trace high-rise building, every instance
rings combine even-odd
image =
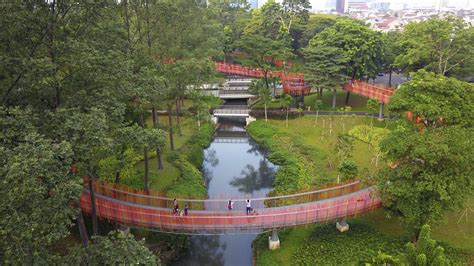
[[[438,9],[442,9],[448,7],[448,5],[449,1],[447,0],[439,0],[438,3]]]
[[[336,12],[340,13],[344,13],[345,11],[346,6],[345,5],[346,0],[337,0],[336,5]]]

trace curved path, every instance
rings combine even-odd
[[[252,199],[253,206],[266,205],[271,207],[256,209],[257,215],[245,215],[244,199],[235,200],[234,210],[230,211],[218,207],[222,204],[226,205],[227,199],[207,200],[193,200],[187,199],[177,200],[181,204],[186,203],[201,209],[204,205],[205,210],[196,210],[191,207],[188,216],[174,216],[170,208],[164,207],[172,203],[172,199],[156,196],[139,194],[108,187],[101,185],[96,185],[95,201],[98,217],[129,226],[167,232],[174,232],[188,234],[220,234],[243,233],[258,233],[269,229],[287,227],[298,225],[325,222],[349,217],[368,212],[382,206],[380,200],[372,195],[373,187],[360,189],[360,183],[358,181],[351,183],[326,189],[287,196]],[[89,191],[85,189],[81,196],[81,209],[87,213],[91,213],[91,204]],[[206,210],[212,208],[218,210]]]

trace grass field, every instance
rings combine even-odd
[[[370,118],[345,116],[335,116],[332,118],[329,116],[319,116],[316,123],[316,116],[304,116],[298,119],[290,119],[286,128],[286,120],[269,120],[269,123],[276,126],[279,130],[293,134],[301,138],[305,145],[316,147],[324,151],[327,156],[326,167],[327,165],[330,174],[334,177],[337,175],[334,163],[336,161],[336,157],[333,146],[337,138],[338,134],[346,133],[356,125],[365,124],[370,124]],[[374,154],[373,150],[369,150],[368,144],[358,140],[354,140],[354,150],[353,159],[357,164],[362,174],[372,174],[376,169],[375,165],[372,160]],[[373,121],[375,127],[386,127],[386,121],[380,122],[375,119]],[[331,125],[333,132],[329,134]],[[325,135],[321,138],[322,133]]]
[[[350,106],[352,111],[367,111],[367,98],[362,97],[357,95],[351,94],[349,100],[348,106]],[[323,104],[320,110],[327,111],[332,110],[332,92],[324,91],[322,99]],[[346,92],[340,90],[337,92],[336,103],[336,109],[340,109],[346,106],[345,104]],[[312,111],[314,108],[314,103],[318,98],[318,94],[312,94],[304,97],[304,103],[306,107],[310,106]],[[282,108],[281,104],[279,99],[275,99],[268,104],[268,108]],[[262,108],[265,106],[261,102],[256,102],[255,107]]]

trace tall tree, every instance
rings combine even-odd
[[[472,73],[474,65],[474,28],[470,27],[462,18],[452,16],[448,16],[444,18],[438,17],[434,17],[428,20],[420,22],[413,22],[406,25],[397,43],[402,52],[395,58],[395,64],[402,68],[407,73],[423,69],[434,72],[438,74],[462,77],[467,74]]]
[[[385,155],[387,161],[395,163],[393,167],[387,167],[378,175],[378,183],[380,195],[387,210],[401,217],[404,225],[418,238],[421,229],[424,224],[435,224],[441,220],[446,212],[461,207],[466,197],[472,192],[473,184],[473,162],[472,121],[473,109],[471,100],[473,87],[469,84],[454,79],[428,73],[422,70],[414,76],[413,80],[403,85],[395,94],[389,108],[403,116],[407,112],[412,112],[422,124],[418,125],[406,121],[395,130],[389,133],[380,143],[381,150]]]
[[[343,73],[351,79],[365,79],[374,78],[382,66],[383,48],[382,34],[372,30],[367,26],[358,21],[344,19],[325,29],[313,38],[312,43],[319,46],[328,48],[318,48],[321,49],[328,49],[324,55],[337,55],[334,53],[340,53],[338,57],[347,59]],[[349,91],[346,98],[346,105],[348,104],[349,96]],[[341,62],[337,62],[338,69]],[[335,48],[341,49],[336,52]],[[330,69],[333,69],[334,63],[333,64]],[[334,100],[333,98],[333,108],[334,106]]]
[[[73,157],[71,146],[67,141],[55,142],[39,134],[31,121],[37,116],[33,113],[17,109],[12,109],[8,111],[0,110],[0,123],[2,124],[1,139],[12,143],[0,142],[0,179],[2,183],[0,190],[0,249],[3,264],[12,264],[30,265],[39,264],[50,264],[51,254],[48,248],[56,241],[68,235],[72,222],[78,212],[73,204],[79,197],[81,190],[81,179],[70,172]]]
[[[319,94],[319,99],[322,99],[323,90],[333,91],[332,108],[336,108],[336,100],[337,88],[341,87],[346,82],[347,78],[345,71],[346,65],[350,60],[340,48],[324,46],[323,42],[319,39],[313,39],[307,47],[303,49],[303,52],[305,60],[304,71],[306,80],[311,84],[313,88],[317,89]]]

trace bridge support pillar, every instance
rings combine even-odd
[[[211,121],[215,124],[219,123],[218,122],[218,118],[215,116],[211,116]]]
[[[272,230],[272,234],[273,235],[269,236],[269,240],[268,242],[270,251],[271,250],[275,250],[280,248],[280,241],[277,232],[277,230],[275,229]]]
[[[383,120],[384,118],[384,103],[382,103],[384,102],[380,103],[379,115],[378,118],[379,120]]]
[[[349,225],[346,221],[345,219],[340,220],[342,221],[337,221],[336,224],[336,229],[340,231],[341,233],[345,232],[349,230]]]
[[[246,119],[246,125],[248,125],[252,122],[256,121],[256,119],[254,117],[250,116],[249,115]]]

